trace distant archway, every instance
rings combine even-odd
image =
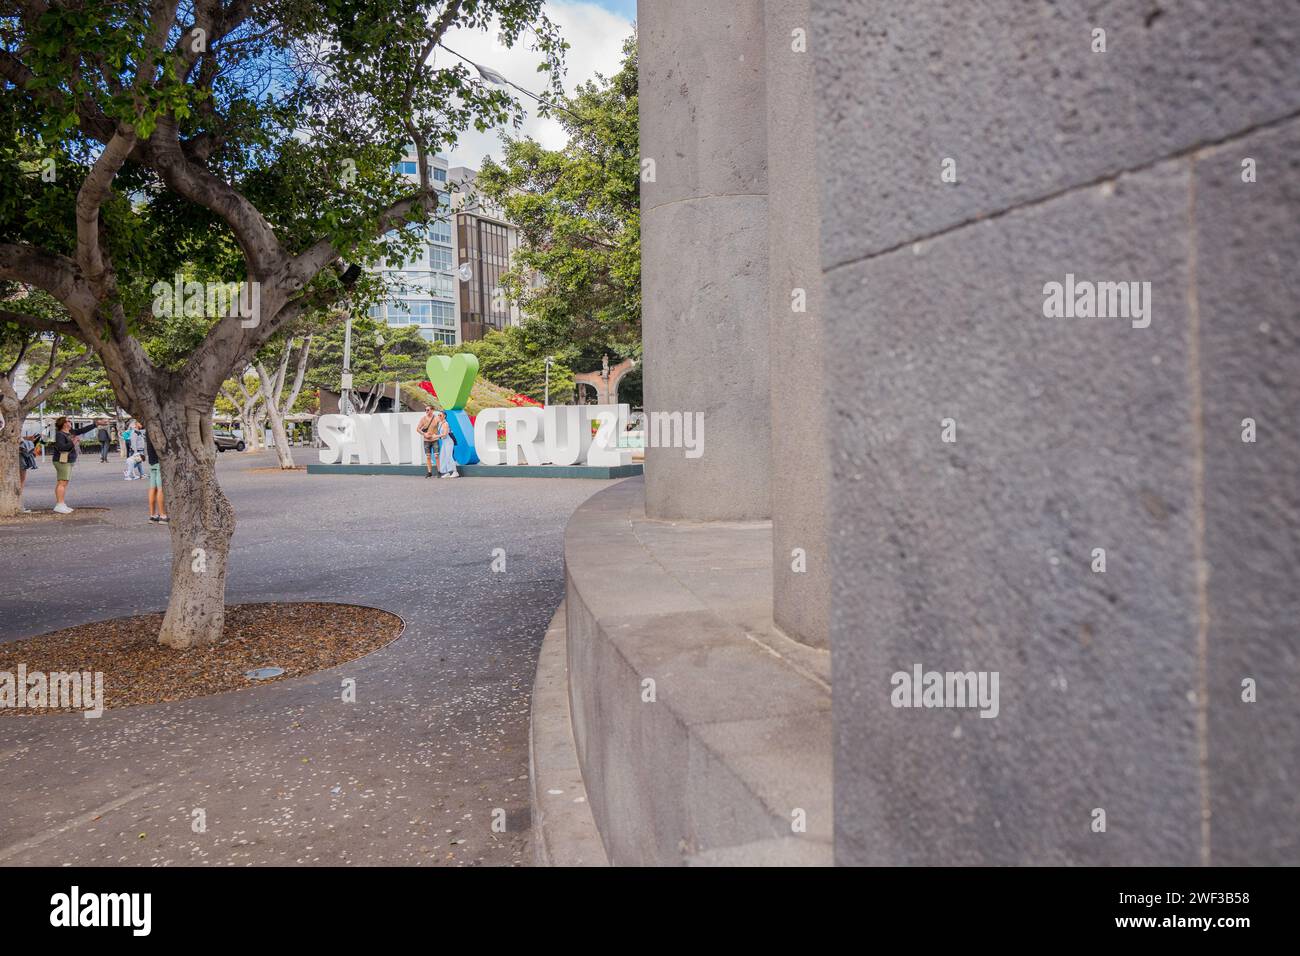
[[[587,386],[594,390],[596,395],[596,404],[607,404],[612,405],[618,403],[618,387],[620,382],[637,364],[634,359],[626,359],[611,368],[607,354],[603,358],[601,370],[576,374],[575,381],[579,386]],[[579,399],[585,402],[585,398],[579,390]]]

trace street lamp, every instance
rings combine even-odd
[[[439,42],[441,48],[463,60],[475,69],[484,81],[495,86],[508,86],[535,100],[547,108],[562,111],[582,123],[583,118],[566,107],[542,97],[514,83],[498,72],[487,67],[481,65]]]
[[[395,385],[392,410],[395,414],[400,411],[400,380],[398,380]],[[375,339],[376,344],[381,350],[385,343],[382,333],[376,332]],[[380,357],[381,369],[383,366],[382,353]]]
[[[545,373],[544,407],[549,405],[549,372],[554,360],[552,356],[548,356],[544,359]]]
[[[344,415],[352,415],[352,408],[351,391],[353,382],[350,363],[351,347],[352,319],[350,314],[346,321],[343,363],[343,368],[341,376],[341,383],[339,407],[340,413]]]

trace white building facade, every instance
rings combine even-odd
[[[416,326],[425,339],[455,346],[461,341],[456,272],[457,258],[453,243],[454,233],[450,194],[444,191],[439,196],[440,210],[445,210],[424,229],[420,246],[414,256],[404,263],[386,262],[377,270],[384,278],[391,294],[383,303],[371,308],[370,315],[395,327]],[[448,160],[439,154],[430,159],[430,181],[445,188],[448,178]],[[417,160],[413,152],[404,157],[395,170],[414,182],[419,181]]]
[[[439,195],[440,215],[423,230],[422,240],[415,255],[404,263],[386,262],[377,271],[385,278],[390,294],[382,304],[370,308],[370,317],[384,320],[390,327],[416,326],[425,339],[451,345],[483,338],[488,331],[522,323],[523,316],[517,306],[507,301],[499,283],[519,242],[517,229],[506,220],[500,208],[476,195],[474,188],[477,171],[464,166],[450,167],[447,157],[438,154],[430,159],[430,181],[445,190]],[[418,183],[418,160],[411,150],[394,169],[414,183]]]

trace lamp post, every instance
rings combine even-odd
[[[582,117],[566,107],[532,92],[514,83],[498,72],[489,68],[485,67],[444,45],[439,42],[438,46],[457,57],[463,60],[475,69],[484,81],[495,86],[509,86],[533,99],[546,108],[563,112],[580,122],[585,122]]]
[[[549,374],[551,366],[554,360],[552,356],[548,356],[544,359],[545,373],[544,407],[549,405]]]
[[[376,332],[375,339],[376,345],[380,351],[379,362],[381,370],[385,368],[383,359],[382,350],[385,343],[385,339],[381,332]],[[395,412],[399,411],[399,397],[400,381],[395,386],[393,400],[392,411]]]
[[[350,362],[351,350],[352,319],[350,315],[346,321],[343,363],[339,407],[340,414],[350,415],[352,411],[351,393],[352,385],[352,376]]]

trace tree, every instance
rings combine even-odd
[[[71,372],[86,365],[95,357],[91,351],[66,347],[66,339],[56,334],[46,350],[48,357],[40,361],[29,361],[39,346],[40,334],[15,325],[0,322],[0,516],[12,516],[21,512],[21,491],[19,461],[19,448],[24,420],[31,411],[55,394]],[[19,371],[26,367],[29,382],[20,394],[17,380]]]
[[[506,217],[519,228],[521,244],[501,285],[529,317],[530,337],[549,353],[567,350],[580,372],[599,367],[601,356],[638,357],[640,353],[640,249],[639,200],[640,168],[637,89],[637,51],[635,35],[624,43],[624,60],[619,72],[609,79],[600,76],[582,86],[550,114],[568,130],[568,144],[561,150],[546,150],[530,138],[507,139],[502,163],[486,161],[476,180],[476,189],[504,208]]]
[[[425,378],[425,366],[432,347],[415,326],[389,326],[366,316],[353,317],[351,365],[354,391],[369,392],[372,400],[377,402],[381,386],[396,381],[421,380]],[[343,367],[345,327],[343,322],[335,322],[316,334],[313,346],[315,354],[305,377],[306,385],[312,389],[339,390]]]
[[[255,367],[266,414],[269,421],[281,469],[293,469],[294,463],[284,421],[296,403],[302,387],[312,343],[312,334],[308,333],[300,339],[288,337],[279,345],[280,358],[274,375],[269,373],[263,360],[259,358]],[[297,352],[293,383],[287,396],[284,392],[288,367],[295,351]]]
[[[116,398],[102,366],[95,357],[93,350],[88,350],[74,340],[66,340],[63,345],[69,356],[84,354],[87,360],[71,367],[58,388],[45,401],[48,410],[58,413],[79,414],[89,412],[101,417],[114,418],[118,412]],[[48,346],[42,346],[29,351],[29,360],[47,361],[48,357]]]
[[[545,360],[549,353],[542,343],[533,336],[531,322],[521,326],[509,326],[502,330],[491,330],[482,340],[465,342],[457,346],[436,345],[432,348],[437,354],[472,353],[479,359],[480,376],[512,392],[526,395],[540,402],[545,397],[547,380]],[[574,376],[562,353],[551,366],[549,376],[551,398],[571,396],[574,389]]]
[[[256,373],[250,368],[223,383],[220,394],[215,402],[216,410],[239,419],[246,451],[254,451],[259,447],[265,413],[262,407],[264,401]]]
[[[176,648],[211,642],[222,636],[226,571],[235,515],[216,478],[211,413],[222,383],[303,315],[343,302],[354,292],[361,265],[410,253],[416,228],[438,210],[427,159],[472,123],[481,127],[522,120],[519,103],[476,78],[463,62],[431,55],[450,28],[493,30],[507,46],[527,35],[558,91],[563,44],[538,0],[198,0],[181,5],[175,0],[31,0],[0,7],[0,281],[46,291],[63,306],[60,317],[6,312],[6,321],[80,340],[99,356],[121,405],[145,423],[158,449],[171,520],[171,593],[158,640]],[[207,320],[196,345],[152,356],[141,343],[176,317],[168,302],[181,304],[186,317]],[[418,155],[419,183],[414,188],[392,169],[410,142]],[[240,282],[240,310],[226,302],[217,282]],[[183,267],[193,267],[197,280],[173,280]]]

